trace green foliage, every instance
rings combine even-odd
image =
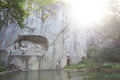
[[[92,68],[96,68],[96,65],[98,65],[98,63],[95,63],[90,60],[86,58],[87,59],[82,60],[81,62],[77,64],[73,64],[69,66],[64,67],[67,69],[79,69]]]
[[[67,66],[64,68],[69,69],[81,69],[86,68],[86,64],[72,64],[74,65]]]
[[[3,64],[1,60],[0,61],[0,72],[8,70],[7,69],[7,68],[3,66]]]
[[[89,61],[94,62],[99,62],[100,64],[101,60],[101,59],[99,55],[101,52],[102,51],[94,47],[96,45],[92,45],[88,47],[87,55],[87,59],[84,60],[87,60],[88,58]]]
[[[41,4],[41,6],[44,6],[52,3],[56,0],[38,0]]]
[[[120,64],[116,64],[112,66],[112,69],[119,70],[120,70]]]
[[[48,14],[44,14],[43,17],[44,20],[48,18],[47,17],[50,15]]]
[[[0,27],[5,26],[6,26],[11,23],[15,22],[18,23],[21,28],[25,27],[24,26],[23,22],[26,17],[31,10],[36,10],[43,11],[43,7],[45,7],[47,5],[51,4],[56,0],[0,0]],[[45,20],[48,16],[49,15],[44,15],[43,17]],[[26,10],[25,8],[25,2],[27,6]]]
[[[104,31],[106,32],[107,36],[111,38],[116,39],[120,38],[120,33],[119,35],[120,29],[120,14],[119,16],[120,12],[120,7],[119,9],[120,5],[120,1],[118,0],[110,0],[109,3],[110,1],[109,7],[111,11],[112,15],[108,16],[107,17],[108,20],[103,22],[105,22],[105,25],[102,27],[105,27]]]
[[[48,18],[51,13],[53,14],[57,11],[53,8],[56,8],[54,7],[53,6],[56,1],[57,0],[28,0],[27,3],[28,4],[26,8],[26,9],[29,13],[30,11],[30,15],[34,15],[35,14],[31,14],[31,11],[38,12],[38,13],[41,12],[41,14],[40,18],[41,18],[43,22],[47,19],[47,16]],[[48,11],[48,13],[47,13],[44,11]],[[49,13],[50,13],[50,14],[49,15]]]
[[[27,3],[27,10],[33,10],[42,11],[44,8],[46,6],[54,3],[56,0],[28,0]]]
[[[102,67],[107,68],[113,68],[111,67],[115,64],[109,63],[104,63],[103,62]]]
[[[108,68],[110,71],[117,71],[115,70],[120,71],[120,64],[112,63],[98,63],[90,62],[86,62],[84,63],[75,64],[68,66],[66,66],[65,69],[89,69],[87,70],[97,71],[98,69],[98,68],[103,71],[104,70],[105,71],[106,69],[106,72]]]
[[[0,0],[0,13],[1,11],[0,18],[0,25],[1,27],[5,25],[6,27],[9,23],[16,22],[20,25],[21,28],[25,26],[23,24],[24,18],[25,18],[27,14],[24,8],[24,6],[25,0]]]
[[[111,62],[118,63],[120,62],[120,47],[112,47],[108,48],[104,48],[98,56],[100,56],[100,58],[107,62]]]
[[[118,73],[96,73],[96,75],[95,75],[90,78],[83,79],[86,80],[119,80],[120,78],[120,74]]]
[[[0,59],[0,66],[3,65],[2,61]]]
[[[106,68],[112,69],[115,70],[120,70],[120,64],[114,63],[103,63],[101,66],[101,67]]]
[[[0,66],[0,72],[5,71],[7,70],[4,66]]]
[[[111,10],[114,14],[115,17],[119,20],[120,19],[119,15],[120,11],[120,7],[119,9],[120,5],[120,1],[118,0],[110,0],[109,3],[110,3],[109,6]]]
[[[109,47],[104,47],[100,49],[98,49],[91,47],[93,48],[89,47],[88,49],[87,58],[88,59],[94,62],[98,62],[101,63],[102,61],[102,63],[106,62],[115,63],[120,63],[120,44],[115,44],[113,45],[109,46],[111,47],[107,46]],[[116,43],[117,43],[117,42],[116,41]],[[93,44],[93,46],[94,46],[94,45]]]

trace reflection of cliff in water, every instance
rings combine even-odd
[[[71,80],[82,79],[82,78],[77,72],[61,71],[57,70],[55,71],[33,71],[19,72],[15,72],[11,74],[12,73],[3,76],[5,79],[2,80]],[[0,77],[1,79],[1,75]]]
[[[29,72],[28,70],[27,72],[15,72],[16,73],[8,74],[8,75],[6,75],[4,77],[6,77],[6,79],[5,80],[67,80],[67,73],[65,71],[31,71]],[[4,80],[4,79],[3,80]]]
[[[89,72],[73,71],[63,71],[57,70],[59,71],[55,70],[57,71],[32,71],[20,72],[16,72],[0,76],[0,80],[119,80],[120,78],[120,73],[107,73],[101,72],[103,73],[99,72],[101,73],[97,72],[98,73],[94,72]]]

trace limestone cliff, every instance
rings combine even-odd
[[[86,56],[87,50],[88,45],[90,44],[89,41],[91,38],[91,36],[96,37],[93,35],[95,35],[92,31],[84,29],[85,28],[78,29],[75,27],[84,27],[83,25],[77,24],[72,19],[69,12],[69,9],[67,9],[59,2],[55,4],[57,5],[53,5],[49,7],[50,9],[47,7],[44,8],[44,14],[40,11],[33,11],[35,10],[30,11],[30,15],[26,18],[25,23],[25,27],[22,29],[20,29],[17,23],[13,23],[9,25],[7,26],[9,27],[3,27],[0,32],[0,54],[2,54],[3,52],[2,58],[4,62],[5,60],[5,65],[14,70],[14,69],[27,70],[38,70],[51,69],[55,69],[62,68],[67,65],[67,57],[68,55],[71,59],[71,63],[78,63],[84,55],[85,56]],[[54,11],[50,11],[53,10],[55,10]],[[99,35],[98,38],[100,37]]]

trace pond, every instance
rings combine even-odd
[[[15,72],[7,74],[2,75],[0,76],[0,80],[120,80],[120,73],[111,73],[95,72],[88,72],[72,71],[27,71],[23,72]]]

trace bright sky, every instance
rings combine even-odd
[[[72,16],[73,19],[78,23],[85,24],[86,25],[90,25],[94,24],[102,19],[108,12],[109,11],[108,6],[107,0],[66,0],[66,2],[70,5],[71,9],[70,7],[71,12],[70,12]],[[87,28],[90,26],[85,27]]]

